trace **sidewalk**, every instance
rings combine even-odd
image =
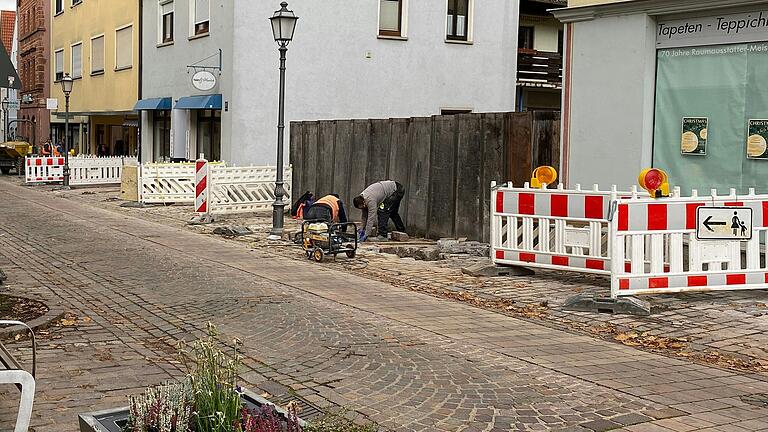
[[[180,374],[178,365],[170,362],[176,341],[201,334],[207,321],[212,319],[227,337],[237,336],[244,341],[247,367],[241,377],[250,386],[262,391],[285,385],[317,406],[347,406],[396,431],[597,430],[621,429],[630,430],[768,430],[768,408],[749,404],[768,392],[765,375],[741,373],[648,352],[564,330],[549,328],[548,322],[514,318],[466,304],[430,296],[341,270],[342,262],[321,266],[288,257],[296,250],[264,247],[246,248],[241,244],[191,232],[174,218],[156,215],[164,224],[135,218],[145,210],[125,210],[87,195],[42,192],[0,181],[0,219],[0,267],[7,271],[13,292],[39,295],[52,302],[60,302],[79,317],[77,325],[55,328],[42,346],[40,391],[35,414],[35,431],[75,431],[75,413],[120,405],[125,395]],[[10,420],[4,417],[12,404],[0,394],[0,428]]]

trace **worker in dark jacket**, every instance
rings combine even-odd
[[[314,202],[309,209],[304,215],[304,220],[321,220],[326,222],[339,223],[347,223],[347,218],[343,202],[336,193],[335,194],[327,195]]]
[[[394,222],[395,226],[398,231],[405,232],[406,228],[399,214],[399,210],[400,204],[405,194],[405,188],[398,182],[387,180],[375,183],[369,186],[358,196],[352,201],[355,207],[362,210],[363,220],[366,226],[358,233],[361,241],[365,241],[371,234],[378,218],[378,240],[387,240],[388,224],[390,218]]]

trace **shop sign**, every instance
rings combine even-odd
[[[708,131],[708,118],[704,117],[683,117],[682,122],[681,147],[681,153],[684,155],[706,155]]]
[[[200,91],[208,91],[212,89],[216,86],[217,80],[215,75],[209,71],[205,70],[202,70],[195,73],[192,77],[192,83],[195,88]]]
[[[656,28],[657,48],[723,44],[728,43],[741,43],[763,41],[768,40],[768,8],[764,11],[757,11],[746,13],[730,14],[665,21],[658,21]]]

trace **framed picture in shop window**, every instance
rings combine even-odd
[[[708,117],[684,117],[682,120],[681,143],[681,154],[686,155],[706,155],[708,131]]]
[[[748,159],[763,160],[768,160],[768,119],[750,119],[748,123],[748,128],[746,152]]]

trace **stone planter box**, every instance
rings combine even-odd
[[[128,407],[108,410],[84,414],[79,415],[80,432],[122,432],[124,427],[127,423],[129,414]],[[267,405],[272,405],[281,416],[287,418],[288,413],[281,408],[276,406],[260,396],[244,388],[241,398],[246,408],[258,408]],[[306,426],[305,422],[299,419],[300,426]]]

